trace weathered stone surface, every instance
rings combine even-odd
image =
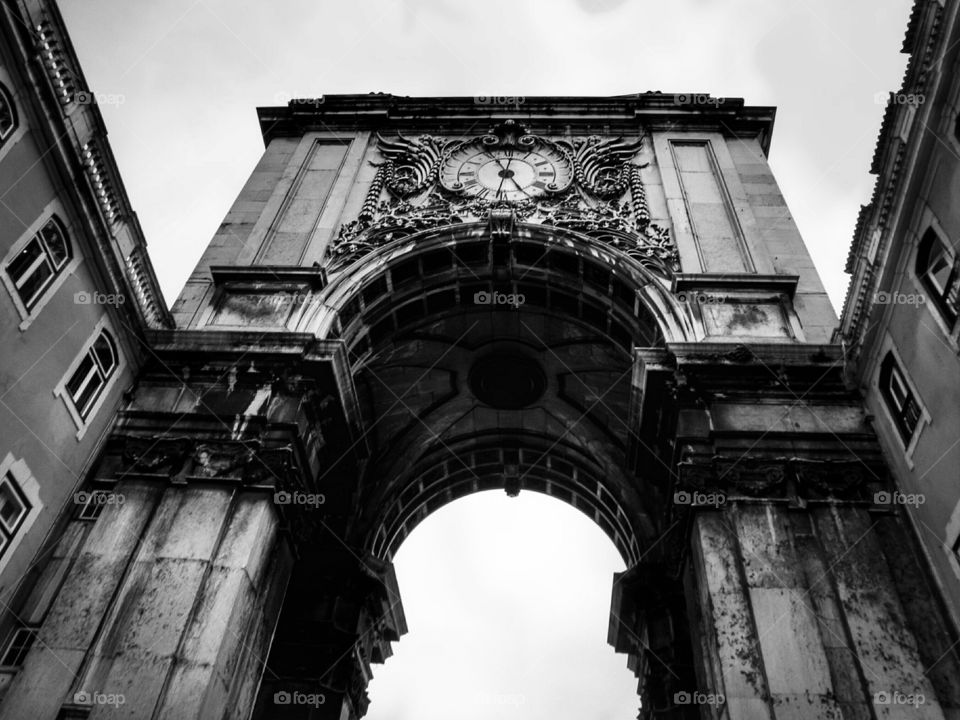
[[[831,692],[827,663],[814,616],[805,600],[804,592],[796,590],[750,589],[750,597],[763,656],[763,662],[771,693],[775,694],[792,694],[825,695]]]
[[[20,672],[14,679],[0,707],[0,720],[22,720],[26,718],[55,718],[61,705],[62,699],[68,695],[74,681],[76,672],[84,659],[85,651],[62,648],[45,648],[39,639],[28,655]]]
[[[852,648],[861,666],[869,698],[875,698],[881,693],[921,694],[929,700],[906,713],[902,706],[877,706],[881,717],[943,718],[942,714],[917,652],[916,641],[908,629],[908,625],[894,588],[894,583],[876,537],[875,528],[877,522],[862,510],[848,509],[834,511],[816,511],[817,528],[827,553],[827,557],[853,644]]]
[[[722,678],[722,692],[729,702],[734,698],[747,701],[764,699],[769,694],[762,666],[762,659],[748,597],[740,577],[739,556],[735,535],[724,522],[720,513],[703,513],[697,516],[694,537],[694,550],[699,559],[695,568],[710,613],[705,619],[711,632],[716,639],[716,649],[719,665],[718,672]]]
[[[171,658],[150,653],[138,655],[126,654],[121,661],[114,664],[106,684],[100,687],[85,685],[80,688],[90,694],[99,693],[109,696],[123,697],[123,704],[95,704],[90,716],[91,720],[117,720],[121,719],[138,720],[151,717],[155,706],[161,694],[172,663]]]
[[[798,566],[789,525],[783,510],[770,506],[742,506],[728,520],[734,526],[740,546],[746,583],[751,588],[799,588],[803,587],[802,570]]]

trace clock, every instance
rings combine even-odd
[[[545,142],[505,147],[490,147],[481,142],[472,142],[455,149],[446,158],[440,170],[440,182],[447,190],[491,201],[519,202],[562,192],[569,188],[574,176],[573,163],[565,152]]]

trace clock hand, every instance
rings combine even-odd
[[[531,199],[529,195],[519,184],[514,177],[510,177],[511,181],[513,182],[515,186],[526,198]]]
[[[501,160],[493,155],[488,150],[483,151],[488,155],[488,157],[496,163],[501,170],[506,170],[507,168],[502,164]],[[508,163],[509,166],[509,160]]]

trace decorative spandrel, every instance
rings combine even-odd
[[[487,220],[493,212],[509,211],[517,221],[574,230],[597,238],[668,278],[678,268],[678,255],[667,228],[652,222],[641,175],[644,165],[635,161],[644,141],[592,136],[572,139],[554,139],[528,133],[524,127],[508,119],[486,135],[465,139],[447,140],[433,136],[377,138],[382,157],[357,219],[343,225],[325,260],[332,273],[387,243],[428,229]]]

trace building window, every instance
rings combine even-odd
[[[9,92],[7,88],[0,82],[0,146],[12,135],[17,126],[17,117],[15,107]]]
[[[71,402],[80,418],[85,421],[106,387],[108,379],[114,374],[118,365],[116,345],[110,333],[104,329],[84,356],[66,383],[65,388]]]
[[[4,553],[21,527],[30,510],[30,506],[22,490],[11,472],[7,471],[0,480],[0,557]]]
[[[80,505],[76,516],[78,520],[85,521],[97,521],[107,503],[108,499],[106,492],[102,490],[95,490],[82,494],[85,500]]]
[[[908,445],[918,425],[921,413],[919,405],[907,383],[892,353],[888,353],[881,364],[879,381],[882,395],[893,418],[904,444]]]
[[[29,651],[32,647],[36,639],[38,632],[38,627],[34,626],[25,626],[16,629],[10,639],[0,661],[0,665],[7,667],[21,667]]]
[[[65,268],[71,257],[71,248],[62,224],[54,215],[26,244],[7,264],[6,271],[27,311],[33,308],[58,275]]]
[[[924,235],[918,247],[916,273],[933,302],[950,325],[956,321],[958,313],[958,295],[960,295],[960,281],[957,257],[933,228],[929,228]]]

